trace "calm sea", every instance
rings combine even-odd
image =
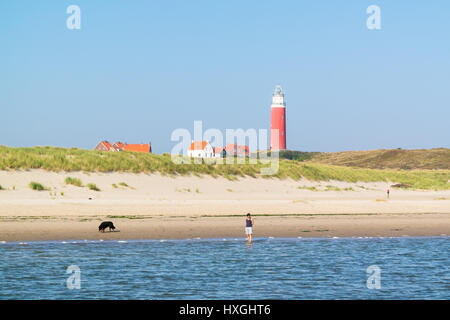
[[[283,238],[258,239],[251,245],[247,245],[243,239],[217,239],[117,241],[74,241],[11,243],[0,243],[0,299],[450,299],[449,241],[450,237],[416,238],[412,237],[392,238],[287,239]]]

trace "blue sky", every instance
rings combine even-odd
[[[450,147],[450,1],[347,1],[268,1],[264,0],[198,1],[19,1],[0,1],[0,144],[11,146],[51,145],[92,149],[101,139],[126,141],[130,143],[151,142],[155,153],[169,152],[176,143],[169,140],[172,131],[178,128],[193,130],[193,120],[202,120],[204,128],[247,128],[269,129],[271,95],[276,84],[281,84],[287,96],[287,144],[289,149],[311,151],[365,150],[383,148],[419,148]],[[66,7],[76,3],[81,9],[81,30],[68,30]],[[381,7],[381,30],[368,30],[366,8],[373,4]]]

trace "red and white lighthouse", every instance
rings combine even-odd
[[[274,92],[272,96],[271,112],[270,145],[270,149],[275,151],[282,150],[286,150],[286,106],[284,98],[284,94],[280,86],[277,85]]]

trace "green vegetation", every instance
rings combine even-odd
[[[124,187],[128,187],[128,185],[124,182],[120,182],[119,185]]]
[[[2,186],[0,184],[0,190],[4,190]]]
[[[90,190],[97,191],[101,191],[95,184],[91,183],[90,182],[87,186]]]
[[[326,191],[340,191],[342,190],[338,187],[330,185],[327,185],[326,188],[325,192]]]
[[[316,191],[320,191],[315,187],[317,186],[310,186],[312,187],[304,186],[299,186],[296,188],[304,190]]]
[[[34,190],[39,191],[48,190],[48,188],[46,188],[41,184],[37,182],[32,182],[34,181],[30,182],[29,187]]]
[[[112,184],[113,189],[114,188],[118,188],[118,187],[116,184]]]
[[[340,188],[335,186],[329,185],[328,185],[324,188],[326,189],[318,189],[318,187],[314,186],[309,187],[307,186],[299,186],[297,187],[298,189],[314,191],[343,191],[341,190],[348,191],[353,191],[355,190],[351,187],[347,187],[343,189]],[[320,185],[319,187],[321,187]]]
[[[450,169],[450,149],[444,148],[413,150],[406,150],[400,149],[360,151],[352,151],[328,153],[312,153],[309,160],[315,163],[320,163],[343,166],[378,169],[399,169],[403,170],[424,169]]]
[[[65,179],[65,183],[68,184],[70,184],[78,187],[82,187],[83,186],[81,180],[77,178],[68,177]]]
[[[218,164],[216,158],[210,161],[202,160],[200,164],[189,163],[177,164],[172,161],[170,156],[129,152],[104,152],[93,150],[70,149],[49,147],[15,148],[0,146],[0,170],[17,170],[40,169],[57,172],[61,171],[70,172],[78,171],[89,172],[116,172],[153,173],[158,172],[164,175],[209,175],[215,177],[222,177],[232,180],[247,176],[257,178],[291,178],[295,180],[302,178],[314,181],[328,181],[332,180],[350,182],[381,182],[406,184],[415,189],[428,189],[443,190],[450,189],[450,149],[414,150],[408,150],[406,158],[402,156],[411,168],[418,168],[427,167],[427,169],[415,170],[371,169],[357,167],[348,167],[349,163],[345,161],[337,161],[341,166],[326,164],[324,154],[308,154],[309,161],[280,159],[279,169],[275,175],[261,175],[261,169],[270,165],[259,162],[255,164],[249,164],[249,159],[245,159],[245,164]],[[399,165],[401,162],[388,161],[385,154],[385,158],[379,160],[381,164],[386,163]],[[411,165],[415,154],[420,155],[417,159],[417,166]],[[430,159],[427,163],[425,158],[421,157],[428,152],[430,153]],[[362,161],[356,164],[370,166],[371,161],[366,162]],[[394,155],[407,150],[392,150]],[[444,168],[439,170],[429,170],[428,168]],[[299,152],[297,159],[301,159]],[[335,155],[343,153],[332,153]]]
[[[283,151],[279,151],[279,158],[289,160],[304,161],[313,159],[315,156],[321,154],[318,152],[306,152],[290,150],[281,150]],[[270,157],[271,155],[271,151],[267,152],[267,156]]]

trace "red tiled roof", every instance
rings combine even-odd
[[[151,153],[151,148],[150,144],[125,144],[125,146],[121,149],[126,151],[141,152]]]
[[[113,145],[109,142],[105,140],[99,143],[95,148],[97,150],[118,151],[127,151],[142,152],[151,153],[151,144],[130,144],[119,142],[114,143]]]
[[[122,149],[124,148],[126,144],[121,142],[115,142],[113,146],[117,148],[118,149]]]
[[[236,153],[239,154],[243,154],[241,153],[249,154],[249,147],[245,145],[229,144],[227,144],[225,148],[226,152],[232,154]]]
[[[102,141],[97,145],[95,149],[101,150],[99,148],[100,145],[103,145],[106,150],[110,150],[112,146],[111,147],[111,143],[105,140],[103,141]]]
[[[206,147],[207,143],[207,141],[196,141],[192,142],[189,148],[189,150],[202,150]]]

